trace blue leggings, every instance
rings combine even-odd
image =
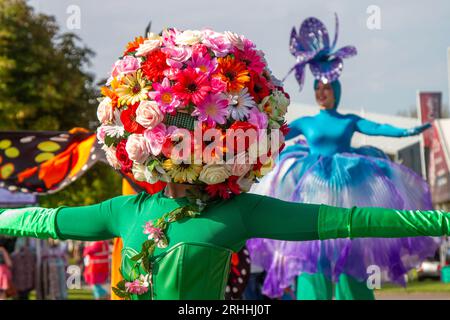
[[[108,291],[104,289],[102,285],[100,284],[94,284],[92,288],[93,294],[95,299],[100,299],[105,297],[108,295]]]

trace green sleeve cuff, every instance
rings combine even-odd
[[[53,239],[61,239],[56,230],[56,215],[61,208],[50,209],[37,207],[25,207],[27,208],[13,209],[0,209],[0,234],[8,235],[18,237],[30,237],[44,239],[52,238]]]
[[[320,240],[343,238],[392,238],[448,235],[450,231],[450,213],[437,210],[430,210],[426,211],[416,210],[401,210],[381,208],[362,208],[354,207],[350,209],[346,209],[322,205],[319,210],[318,232]]]
[[[347,238],[351,236],[351,217],[352,209],[347,209],[321,205],[319,209],[319,215],[318,232],[320,240],[332,239],[343,238]]]

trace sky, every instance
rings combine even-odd
[[[450,43],[450,1],[446,0],[394,0],[229,0],[225,1],[209,0],[133,0],[129,1],[107,0],[28,0],[37,11],[55,16],[62,32],[73,32],[80,36],[85,44],[96,52],[90,71],[99,79],[107,77],[112,65],[122,52],[127,42],[144,33],[146,25],[152,20],[152,31],[159,32],[165,27],[171,26],[180,29],[198,29],[209,27],[217,31],[232,31],[246,36],[265,52],[269,67],[278,78],[283,78],[296,61],[288,49],[290,32],[293,27],[299,28],[302,21],[312,15],[324,22],[330,33],[334,38],[334,12],[338,14],[340,21],[338,48],[347,45],[354,45],[358,50],[358,56],[344,61],[344,71],[341,79],[343,90],[341,105],[344,109],[390,114],[410,109],[416,105],[417,91],[443,91],[443,103],[448,106],[448,76],[447,53]],[[285,89],[291,96],[292,101],[299,104],[315,104],[311,74],[308,70],[304,89],[301,93],[294,77],[290,76],[285,82]],[[80,12],[79,26],[73,27],[73,7]]]

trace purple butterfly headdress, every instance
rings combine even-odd
[[[309,63],[311,72],[315,78],[325,83],[329,83],[338,79],[342,73],[343,65],[343,59],[349,58],[356,55],[358,50],[353,46],[347,46],[333,52],[336,46],[338,35],[339,22],[337,14],[335,14],[336,20],[336,32],[332,46],[330,46],[329,34],[324,24],[319,20],[313,17],[307,19],[301,24],[298,35],[295,27],[291,30],[290,45],[290,53],[296,57],[297,61],[296,65],[289,71],[283,81],[295,70],[295,76],[300,86],[300,90],[302,90],[305,77],[305,67]]]

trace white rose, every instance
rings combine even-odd
[[[114,118],[114,114],[112,105],[112,101],[109,97],[105,97],[100,103],[97,109],[97,116],[99,121],[103,124],[108,124],[113,122]]]
[[[162,39],[159,35],[153,33],[149,33],[148,35],[148,39],[143,42],[138,48],[136,52],[136,56],[145,56],[154,50],[160,47],[161,47]]]
[[[212,164],[208,165],[205,165],[200,173],[199,178],[199,180],[209,185],[212,185],[221,183],[225,181],[230,175],[230,171],[228,167],[229,166],[223,165]]]
[[[138,181],[145,181],[149,183],[153,184],[159,181],[159,180],[166,181],[167,181],[167,175],[163,168],[159,165],[155,166],[154,170],[153,171],[149,170],[149,167],[142,164],[140,164],[134,163],[133,166],[132,171],[134,178]]]
[[[108,162],[113,168],[118,170],[121,167],[119,162],[116,156],[116,148],[114,147],[108,147],[107,145],[103,145],[101,149],[105,151],[106,158]]]
[[[127,152],[130,159],[135,162],[140,163],[144,163],[150,155],[150,149],[147,141],[142,134],[132,134],[128,137],[125,148]]]
[[[251,168],[252,166],[249,162],[248,155],[244,152],[242,152],[235,156],[232,160],[232,162],[230,166],[231,175],[241,177],[247,174]]]
[[[140,104],[136,110],[136,121],[144,127],[148,129],[152,129],[164,120],[164,115],[155,101],[150,101],[146,100],[140,102]]]
[[[193,45],[199,43],[203,40],[202,32],[197,30],[187,30],[176,36],[175,43],[178,45]]]
[[[146,181],[146,175],[145,173],[146,169],[147,169],[145,165],[134,163],[132,169],[132,173],[134,177],[137,181]]]

